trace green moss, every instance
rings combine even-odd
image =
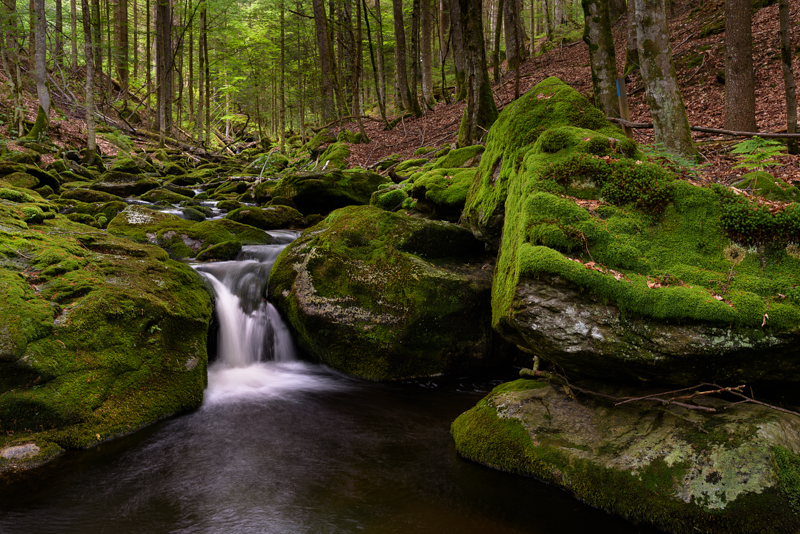
[[[764,171],[756,171],[743,175],[742,180],[732,185],[735,187],[752,192],[752,194],[765,198],[769,200],[795,202],[800,199],[800,189],[790,185],[774,177],[769,173]]]
[[[473,145],[462,148],[453,150],[448,150],[447,154],[440,157],[436,162],[436,167],[441,168],[456,168],[461,167],[476,160],[477,156],[483,153],[485,149],[485,147],[481,145]]]
[[[272,206],[264,208],[250,207],[243,207],[230,212],[226,216],[226,218],[239,223],[248,225],[265,230],[270,230],[295,227],[302,224],[302,214],[291,206]]]
[[[429,160],[425,158],[420,158],[416,159],[412,159],[406,160],[398,164],[395,168],[395,173],[406,175],[409,174],[405,171],[419,167],[429,162]]]
[[[196,256],[198,261],[219,260],[231,260],[236,258],[242,248],[242,244],[237,241],[227,241],[209,247]]]
[[[780,488],[790,505],[795,514],[800,514],[800,457],[783,447],[779,446],[775,446],[772,450]]]
[[[320,157],[318,164],[321,169],[344,169],[348,166],[346,161],[350,154],[350,150],[347,144],[339,142],[330,145]]]
[[[385,190],[387,189],[381,189],[373,193],[370,203],[371,205],[376,206],[382,209],[391,211],[401,205],[408,196],[407,192],[401,187]]]

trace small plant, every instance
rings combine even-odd
[[[660,165],[668,170],[680,175],[687,175],[694,178],[700,178],[702,168],[708,165],[708,163],[699,163],[695,159],[685,157],[668,152],[663,143],[657,143],[652,146],[642,145],[639,148],[647,157],[649,161]]]
[[[723,253],[726,259],[732,262],[734,266],[742,262],[746,256],[747,252],[744,248],[735,244],[732,244],[724,249]]]
[[[771,166],[781,166],[782,164],[772,158],[780,155],[786,149],[780,142],[772,139],[765,139],[757,136],[736,144],[731,152],[737,155],[741,162],[733,168],[745,168],[749,170],[763,170]]]
[[[787,244],[786,249],[787,254],[793,258],[800,260],[800,248],[799,246],[793,243],[789,243],[791,244]]]

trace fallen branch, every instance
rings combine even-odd
[[[759,132],[745,132],[694,126],[690,126],[690,130],[699,132],[742,137],[753,137],[757,136],[763,138],[800,138],[800,133]],[[627,121],[623,119],[612,117],[607,117],[608,120],[634,129],[654,129],[653,123],[640,123]]]

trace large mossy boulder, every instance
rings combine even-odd
[[[458,452],[466,458],[508,472],[532,476],[568,492],[584,502],[641,524],[652,525],[669,533],[688,534],[697,532],[726,534],[800,532],[800,417],[752,404],[722,409],[723,401],[707,398],[696,403],[715,412],[694,411],[673,405],[663,410],[648,403],[620,405],[589,396],[576,397],[544,381],[522,379],[501,385],[453,423],[451,430]],[[587,387],[605,394],[643,396],[654,391],[615,391],[596,383]]]
[[[629,151],[635,146],[626,140],[619,129],[614,128],[596,108],[583,96],[557,78],[551,77],[542,81],[519,99],[506,106],[491,128],[487,137],[486,149],[479,165],[479,175],[473,183],[464,212],[464,221],[480,239],[492,243],[498,247],[503,228],[505,205],[509,184],[516,175],[527,151],[547,129],[563,126],[570,126],[598,132],[612,138],[621,138],[625,149]],[[558,148],[558,140],[553,138],[550,149]]]
[[[37,466],[65,449],[84,448],[133,431],[168,416],[200,405],[206,381],[207,352],[206,348],[207,330],[212,311],[211,299],[203,281],[189,266],[170,260],[165,252],[156,247],[138,244],[71,221],[59,214],[40,221],[26,221],[25,209],[41,209],[46,204],[14,204],[0,200],[0,362],[0,471]]]
[[[247,245],[258,244],[271,244],[272,238],[262,230],[227,219],[209,220],[198,222],[185,219],[172,214],[159,212],[142,207],[131,205],[115,217],[108,225],[108,233],[122,236],[141,243],[155,244],[163,248],[175,259],[193,258],[210,246],[232,241]]]
[[[301,213],[292,207],[283,205],[276,205],[263,208],[255,207],[242,207],[234,210],[227,214],[225,218],[241,223],[265,230],[270,230],[302,227],[303,223],[303,217]]]
[[[390,183],[389,179],[368,171],[359,170],[333,171],[291,174],[278,181],[265,181],[255,187],[256,198],[263,199],[281,197],[292,199],[298,210],[305,215],[316,213],[325,214],[344,206],[369,204],[371,195],[383,184]]]
[[[283,251],[272,270],[269,281],[269,298],[290,322],[299,343],[307,352],[327,365],[351,375],[374,380],[394,380],[486,366],[507,359],[508,349],[490,329],[488,302],[492,273],[482,256],[483,247],[467,230],[448,223],[417,219],[367,206],[341,208],[303,234]]]
[[[117,171],[108,171],[101,176],[99,180],[90,186],[90,189],[104,192],[121,197],[138,196],[160,186],[159,181],[155,179],[135,174],[131,174]]]
[[[561,119],[567,102],[581,102],[573,90],[557,81],[546,80],[503,113],[489,135],[489,141],[464,214],[477,234],[492,242],[491,222],[498,210],[503,212],[503,235],[493,287],[493,327],[509,340],[571,374],[634,382],[649,381],[683,385],[702,383],[800,382],[800,275],[800,261],[785,249],[800,238],[800,212],[792,204],[772,212],[721,186],[705,188],[680,180],[656,164],[648,163],[632,144],[605,134],[614,132],[606,122],[591,130],[566,125],[547,129],[519,147],[518,136],[498,135],[511,124],[526,124],[533,118],[545,125]],[[553,119],[546,113],[549,101]]]

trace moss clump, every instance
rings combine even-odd
[[[382,185],[390,182],[390,180],[375,173],[355,169],[344,171],[336,170],[332,171],[307,173],[298,173],[285,176],[277,183],[265,182],[256,187],[256,198],[267,201],[275,197],[291,198],[299,211],[306,215],[314,213],[326,214],[336,209],[347,206],[369,204],[371,195]]]
[[[76,200],[87,203],[92,203],[118,201],[122,201],[121,197],[110,193],[82,188],[78,188],[65,191],[61,194],[61,198],[67,200]]]
[[[380,189],[373,194],[369,204],[388,211],[393,211],[402,206],[405,199],[408,198],[408,194],[402,186],[393,185],[389,187]]]
[[[168,189],[153,189],[141,195],[140,198],[149,202],[166,202],[170,204],[177,204],[187,200],[192,197],[185,195],[183,195]]]
[[[758,196],[769,200],[793,202],[800,200],[800,189],[790,185],[774,177],[769,173],[765,171],[756,171],[744,175],[742,180],[732,185],[737,188],[749,191]]]
[[[347,144],[339,142],[337,142],[330,145],[320,157],[318,164],[321,169],[344,169],[348,166],[346,161],[350,154],[350,150]]]
[[[721,219],[723,226],[728,234],[732,239],[741,243],[759,245],[768,244],[779,247],[784,246],[787,242],[800,243],[800,210],[795,203],[780,206],[776,209],[771,205],[760,203],[757,198],[736,194],[728,188],[715,183],[714,190],[719,197],[721,206]]]
[[[309,151],[314,152],[318,150],[323,144],[334,143],[336,142],[336,138],[330,134],[329,129],[323,129],[314,135],[314,136],[306,145]]]
[[[292,207],[279,205],[264,208],[250,207],[243,207],[230,212],[226,216],[227,219],[265,230],[271,230],[285,228],[295,228],[302,225],[303,217],[301,213]]]
[[[234,260],[240,251],[241,253],[242,245],[239,241],[227,241],[209,247],[196,256],[198,261],[221,260]]]
[[[424,158],[420,158],[418,159],[412,159],[404,161],[400,163],[395,167],[395,171],[399,174],[407,175],[406,171],[419,167],[429,162],[429,160]]]
[[[446,155],[441,156],[436,162],[436,166],[442,168],[456,168],[466,166],[476,166],[480,155],[484,152],[485,147],[481,145],[473,145],[462,148],[448,151]]]
[[[352,375],[375,380],[391,380],[438,373],[489,364],[507,356],[504,347],[495,346],[489,323],[488,292],[490,285],[489,272],[480,268],[481,246],[468,231],[451,224],[418,219],[368,206],[352,206],[335,211],[284,250],[270,273],[269,294],[297,333],[298,342],[312,355],[328,365]]]

